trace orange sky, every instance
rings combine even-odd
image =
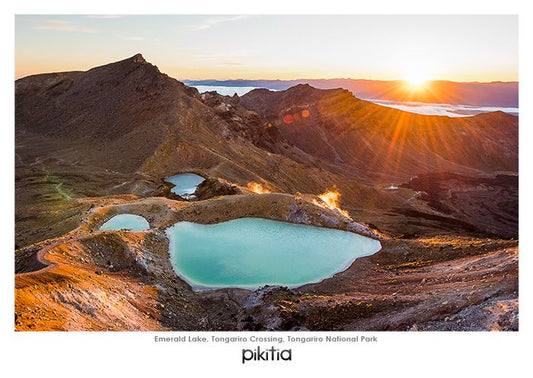
[[[388,80],[403,79],[418,75],[424,78],[459,81],[518,81],[518,18],[514,16],[365,16],[361,15],[321,16],[265,16],[259,15],[179,16],[16,16],[16,78],[37,73],[87,69],[131,56],[139,52],[164,72],[179,79],[278,79],[347,77]]]

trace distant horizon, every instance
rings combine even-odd
[[[160,69],[161,72],[181,82],[209,82],[246,81],[278,81],[282,82],[291,81],[320,80],[349,80],[368,81],[391,82],[404,82],[408,80],[404,79],[375,79],[359,77],[319,77],[315,78],[305,77],[283,79],[277,78],[272,79],[266,78],[224,78],[220,79],[216,78],[201,78],[197,79],[189,78],[182,78],[171,75],[165,72]],[[140,52],[131,56],[121,59],[96,65],[85,69],[74,69],[62,71],[52,71],[31,73],[24,76],[15,77],[15,81],[26,77],[38,75],[66,72],[84,72],[93,68],[127,59],[139,54],[144,57],[143,53]],[[441,82],[464,83],[464,84],[471,83],[485,84],[496,83],[519,83],[519,80],[503,80],[481,81],[461,81],[445,79],[430,79],[426,82]],[[147,62],[159,68],[159,66],[154,62],[147,60]]]
[[[217,82],[240,81],[278,81],[282,82],[293,81],[318,80],[345,80],[368,81],[391,82],[404,82],[408,80],[404,79],[391,79],[389,80],[377,79],[355,78],[351,77],[323,77],[319,78],[303,78],[281,79],[268,79],[260,78],[244,79],[240,78],[232,79],[234,78],[222,79],[198,79],[174,78],[183,82]],[[446,82],[468,84],[468,83],[477,84],[506,83],[519,83],[518,80],[503,81],[499,80],[487,81],[458,81],[442,79],[434,79],[426,81],[429,83],[438,82]]]

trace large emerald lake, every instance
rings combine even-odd
[[[282,285],[293,287],[322,280],[348,268],[356,258],[373,254],[382,249],[379,241],[353,233],[344,231],[257,218],[243,218],[209,225],[187,222],[179,222],[166,230],[170,243],[170,258],[175,271],[196,290],[227,287],[254,288],[264,285]]]

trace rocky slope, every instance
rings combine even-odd
[[[309,154],[329,163],[348,166],[359,174],[376,179],[380,177],[410,177],[418,174],[450,171],[460,173],[506,171],[518,171],[518,118],[502,112],[487,113],[471,117],[457,118],[418,115],[384,107],[355,98],[348,90],[319,90],[307,85],[299,85],[285,91],[275,92],[262,89],[256,89],[243,96],[241,103],[246,107],[257,112],[279,128],[281,135],[291,143]]]
[[[516,329],[517,321],[517,227],[517,118],[500,112],[459,119],[415,115],[365,102],[342,90],[319,90],[303,84],[278,93],[258,89],[240,98],[198,92],[169,77],[139,55],[85,72],[67,72],[32,76],[15,81],[16,278],[15,287],[16,329],[106,330],[167,329]],[[195,293],[171,271],[164,229],[180,219],[208,223],[252,216],[345,229],[380,238],[384,248],[378,254],[356,261],[348,270],[320,283],[293,290],[269,288],[255,291],[229,289]],[[163,178],[181,172],[194,172],[207,178],[197,192],[197,201],[188,202],[171,195]],[[98,231],[98,227],[111,216],[126,211],[146,216],[153,230],[143,233]],[[350,219],[315,196],[331,188]]]
[[[517,298],[517,269],[518,259],[516,242],[481,238],[459,237],[441,237],[397,240],[357,225],[336,212],[287,194],[263,194],[220,197],[198,202],[187,202],[155,197],[141,199],[134,196],[101,197],[83,200],[93,206],[84,215],[82,225],[60,238],[44,241],[16,252],[17,272],[15,283],[15,326],[17,330],[346,330],[514,330],[518,328]],[[383,249],[375,255],[356,260],[349,269],[317,284],[309,284],[293,290],[277,287],[265,287],[257,290],[225,289],[195,292],[175,275],[170,264],[165,228],[180,220],[208,223],[223,221],[245,216],[259,217],[358,231],[381,240]],[[98,231],[101,224],[114,215],[123,212],[144,215],[150,222],[151,230],[143,232],[115,231]]]

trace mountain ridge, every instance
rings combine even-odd
[[[509,141],[509,151],[517,148],[517,118],[498,112],[464,118],[451,119],[446,117],[418,115],[380,106],[358,98],[346,89],[318,89],[306,84],[299,84],[284,91],[253,90],[245,95],[228,100],[225,96],[211,95],[210,103],[196,90],[160,72],[157,67],[147,62],[140,53],[129,58],[81,72],[42,75],[16,80],[16,118],[18,130],[52,137],[69,138],[91,144],[118,142],[108,148],[110,154],[115,149],[123,150],[128,138],[142,140],[141,160],[146,160],[165,140],[165,135],[189,134],[186,138],[194,138],[194,132],[187,120],[187,115],[202,119],[209,132],[227,138],[240,135],[269,150],[283,155],[282,149],[272,141],[282,139],[306,154],[333,164],[356,164],[366,166],[366,162],[355,159],[353,147],[363,141],[359,154],[366,155],[366,161],[375,160],[372,150],[386,151],[394,148],[393,138],[404,138],[403,142],[418,138],[417,143],[426,139],[425,146],[417,147],[412,141],[410,150],[404,149],[405,153],[392,151],[395,166],[387,167],[381,164],[385,174],[393,174],[396,168],[417,175],[431,169],[431,163],[424,169],[420,156],[428,149],[436,154],[437,158],[433,163],[443,158],[449,162],[444,170],[454,169],[457,162],[469,168],[485,170],[517,170],[517,158],[505,162],[497,157],[511,153],[502,151],[500,140]],[[470,145],[472,152],[465,150],[459,154],[449,154],[429,139],[440,139],[442,143],[460,144],[459,140],[482,138],[485,146]],[[289,124],[282,120],[285,115],[292,117],[293,108],[302,111],[313,106],[309,119],[297,115],[299,121]],[[256,138],[268,135],[277,136],[266,144]],[[321,152],[323,144],[334,146],[327,152]],[[348,139],[336,140],[338,135],[343,135]],[[482,155],[490,158],[484,165]],[[437,124],[445,125],[436,132]],[[314,132],[315,138],[311,140],[309,134]],[[406,156],[418,150],[416,156]],[[493,147],[494,153],[485,150]]]
[[[511,107],[518,107],[518,81],[512,81],[504,82],[500,81],[486,82],[457,82],[445,80],[429,80],[425,87],[416,89],[409,86],[404,80],[385,80],[353,79],[347,78],[345,79],[306,79],[284,80],[182,80],[186,85],[239,86],[266,87],[276,90],[284,90],[298,84],[310,84],[319,89],[343,88],[349,90],[357,97],[367,99],[403,102],[416,102],[476,106]]]
[[[321,90],[308,85],[299,85],[282,92],[255,90],[241,97],[222,96],[214,92],[203,94],[164,74],[139,55],[83,72],[42,75],[16,80],[15,100],[17,184],[28,189],[16,198],[18,206],[39,197],[39,190],[56,192],[57,184],[72,197],[130,193],[146,196],[156,194],[163,178],[180,172],[192,171],[244,186],[253,180],[284,193],[320,193],[335,185],[343,194],[343,202],[350,212],[390,230],[399,230],[392,217],[381,222],[372,219],[372,213],[401,205],[403,200],[396,193],[379,188],[406,182],[412,177],[441,171],[464,175],[491,174],[496,171],[517,171],[517,117],[494,113],[460,119],[417,115],[377,105],[357,98],[349,90],[339,89]],[[29,185],[36,180],[44,180],[44,188]],[[291,123],[284,122],[285,115],[293,118]],[[54,186],[49,183],[51,177],[56,177]]]

